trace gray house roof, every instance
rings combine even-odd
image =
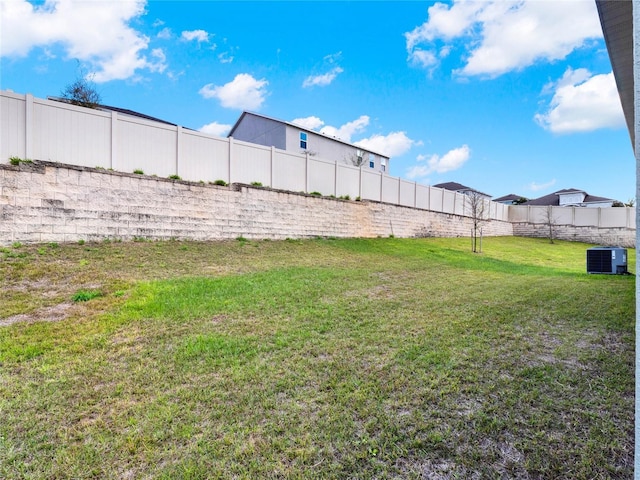
[[[534,199],[527,201],[521,205],[544,206],[560,206],[560,194],[581,193],[586,194],[582,203],[585,204],[589,203],[612,202],[616,200],[598,196],[590,195],[583,190],[573,188],[565,189]]]
[[[492,200],[495,202],[502,203],[512,203],[523,198],[526,198],[521,195],[511,194],[509,194]]]
[[[289,122],[253,112],[244,111],[240,116],[231,129],[227,137],[232,137],[235,131],[246,115],[258,117],[270,120],[302,131],[321,136],[336,142],[355,148],[361,148],[382,158],[391,159],[388,155],[373,151],[366,147],[362,147],[335,137],[329,136],[322,133],[294,123]]]
[[[456,182],[445,182],[440,184],[432,185],[435,187],[457,192],[460,193],[474,192],[487,197],[491,199],[491,195],[484,193],[472,188],[461,184]]]

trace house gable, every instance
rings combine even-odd
[[[559,198],[559,202],[558,202],[560,206],[565,206],[578,205],[583,203],[586,196],[586,192],[577,190],[567,190],[565,191],[561,191],[557,193]]]
[[[244,112],[231,130],[228,136],[243,141],[257,144],[265,146],[272,146],[286,151],[286,125],[282,122],[273,119]]]

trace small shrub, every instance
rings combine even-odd
[[[247,240],[246,238],[241,235],[241,236],[236,237],[236,240],[240,242],[246,242]]]
[[[12,245],[12,246],[14,249],[18,249],[22,247],[24,245],[20,242],[14,242]]]
[[[315,191],[311,192],[310,191],[310,195],[318,196],[322,196],[323,195],[319,192]]]
[[[227,182],[221,179],[218,179],[213,182],[214,185],[225,186],[229,185],[227,183]]]
[[[83,245],[85,244],[85,240],[84,239],[80,239],[79,241],[78,239],[78,243],[79,245]]]
[[[264,185],[260,182],[254,181],[256,182],[251,182],[252,187],[253,186],[261,187]]]
[[[37,253],[40,255],[44,255],[46,254],[46,250],[43,248],[38,248]]]
[[[28,159],[20,159],[22,158],[15,156],[13,156],[9,158],[9,163],[12,165],[16,166],[21,164],[22,163],[30,164],[33,163],[32,160]]]
[[[179,175],[175,174],[171,175],[167,178],[174,180],[181,180],[181,177]]]
[[[345,200],[350,200],[350,196],[348,195],[342,195],[344,196],[340,196],[339,198]]]
[[[355,201],[361,201],[361,197],[359,196],[358,195],[355,199]]]
[[[81,266],[85,266],[89,264],[89,261],[85,259],[81,259],[79,262],[80,267]]]
[[[48,247],[52,249],[54,249],[59,248],[59,244],[56,242],[50,242],[49,244],[48,242]]]
[[[85,302],[93,299],[102,296],[101,292],[97,290],[78,290],[72,297],[72,302]]]
[[[144,174],[143,170],[141,169],[137,169],[133,170],[134,175],[135,174],[139,174],[140,175]]]

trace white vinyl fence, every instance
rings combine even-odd
[[[331,159],[322,159],[239,141],[229,138],[220,138],[188,129],[117,113],[100,111],[8,92],[2,91],[0,95],[0,161],[5,162],[13,156],[91,167],[99,167],[128,172],[138,169],[162,177],[177,175],[186,180],[210,182],[221,179],[228,183],[246,183],[259,182],[264,186],[296,192],[318,192],[324,195],[346,196],[460,215],[469,215],[469,199],[464,195],[340,163]],[[562,209],[555,213],[557,224],[564,224],[635,228],[635,217],[626,208],[594,209]],[[534,209],[524,210],[494,202],[487,202],[488,217],[497,220],[539,223],[541,213]]]
[[[509,221],[514,223],[551,224],[559,226],[564,225],[570,225],[578,227],[621,228],[636,229],[636,208],[628,207],[595,208],[575,207],[555,207],[537,206],[514,205],[509,207]]]

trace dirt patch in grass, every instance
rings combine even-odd
[[[36,322],[54,322],[63,320],[69,317],[70,313],[74,306],[72,303],[65,302],[49,307],[45,307],[29,313],[14,315],[0,320],[0,327],[5,327],[13,324],[19,322],[31,323]]]

